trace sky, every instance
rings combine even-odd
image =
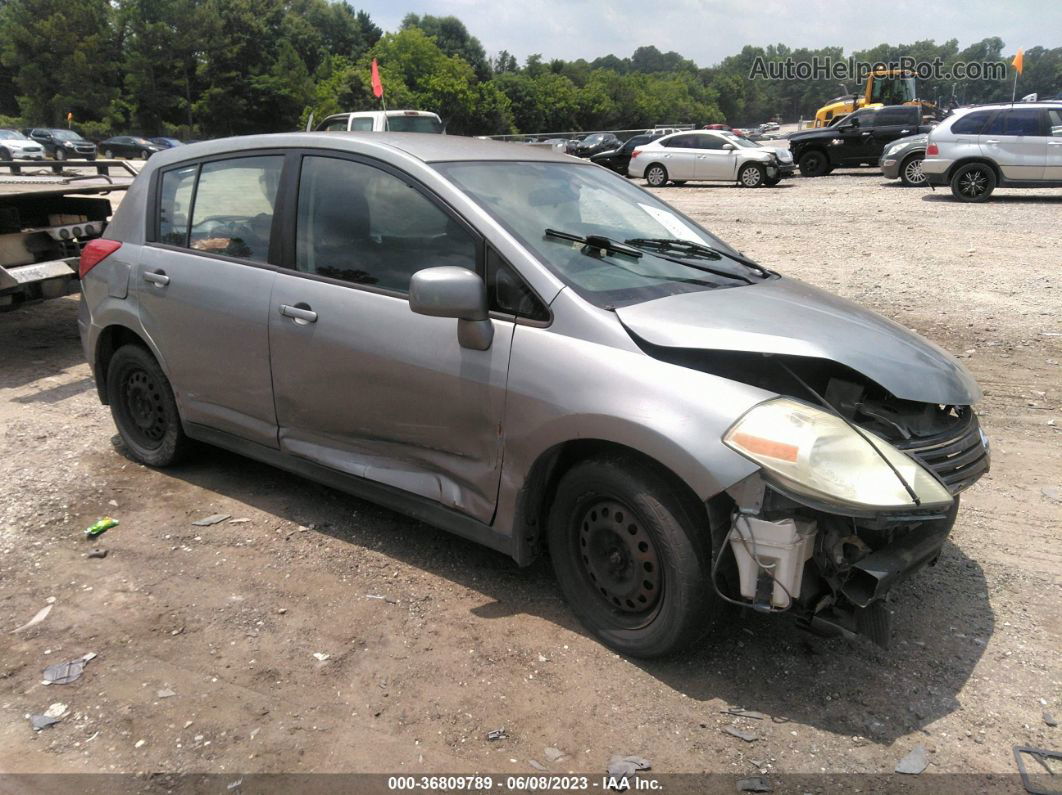
[[[760,46],[783,43],[793,48],[842,46],[847,53],[884,43],[905,44],[930,38],[940,43],[956,37],[961,48],[992,35],[1004,39],[1004,54],[1038,45],[1049,48],[1062,46],[1062,2],[1058,0],[993,0],[838,0],[667,0],[655,3],[639,0],[349,0],[357,10],[366,10],[385,31],[397,30],[406,13],[457,16],[481,42],[490,57],[505,48],[522,61],[533,52],[551,58],[592,60],[603,55],[629,56],[638,46],[653,44],[663,52],[674,50],[702,66],[711,66],[748,44]]]

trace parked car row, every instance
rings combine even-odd
[[[20,130],[0,129],[0,161],[23,160],[43,160],[47,157],[62,161],[71,159],[94,160],[101,155],[109,159],[117,157],[135,158],[146,160],[154,153],[183,144],[180,140],[173,138],[147,138],[139,136],[113,136],[96,144],[70,129],[40,127],[33,127]]]

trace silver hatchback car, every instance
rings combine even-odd
[[[220,140],[164,151],[147,162],[104,235],[83,250],[80,331],[100,392],[132,457],[154,467],[173,464],[199,439],[400,510],[511,556],[523,566],[548,550],[563,593],[586,627],[607,644],[634,657],[667,654],[698,638],[723,603],[793,615],[809,628],[887,638],[884,598],[892,586],[938,557],[958,510],[958,495],[988,469],[988,446],[971,406],[980,394],[970,375],[950,355],[891,321],[751,261],[678,211],[614,173],[547,150],[450,136],[301,133]]]

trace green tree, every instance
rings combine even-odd
[[[442,52],[449,56],[458,56],[472,67],[478,80],[489,80],[491,75],[490,65],[483,48],[478,39],[471,35],[465,26],[458,18],[451,16],[440,17],[410,13],[403,20],[401,29],[418,28],[435,41]]]
[[[10,71],[22,115],[33,123],[54,125],[65,124],[66,113],[71,112],[77,121],[101,118],[118,92],[116,88],[114,8],[107,0],[7,0],[0,8],[0,61]]]

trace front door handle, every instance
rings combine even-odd
[[[158,270],[160,271],[148,271],[143,274],[144,280],[159,287],[164,287],[168,285],[170,281],[170,277],[165,274],[164,271]]]
[[[1000,142],[999,140],[991,139],[985,141],[986,144],[999,144]]]
[[[1062,141],[1052,141],[1048,142],[1048,145],[1053,146],[1062,146]]]
[[[292,306],[290,305],[280,305],[280,314],[286,317],[293,319],[297,323],[304,324],[317,322],[318,314],[304,304]]]

